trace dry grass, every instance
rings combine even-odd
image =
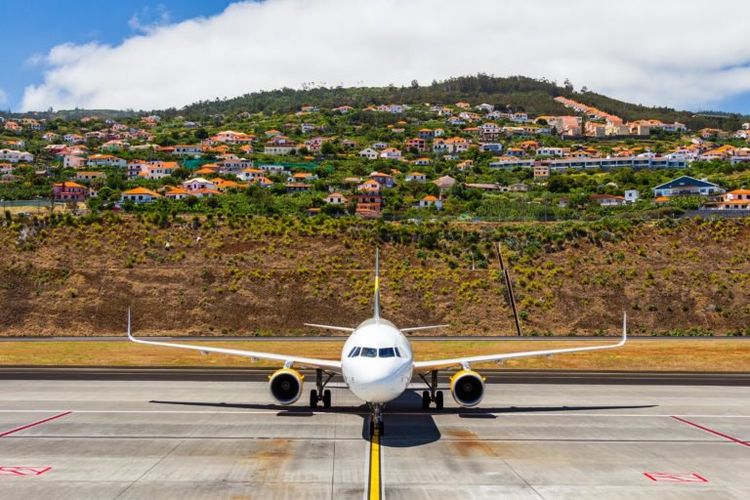
[[[507,361],[502,367],[524,369],[664,371],[698,371],[741,372],[750,370],[750,342],[739,340],[680,340],[632,341],[622,348],[596,352],[561,355],[553,358],[539,357]],[[207,356],[195,352],[118,342],[18,342],[0,343],[0,366],[46,366],[183,367],[275,367],[278,363],[262,361],[252,362],[245,358],[212,354]],[[414,341],[413,346],[416,359],[421,360],[461,356],[595,345],[591,342],[557,341],[542,342],[516,341],[461,341],[427,342]],[[303,342],[279,342],[273,341],[233,342],[207,341],[205,345],[251,350],[294,354],[338,360],[343,341]],[[497,363],[476,364],[475,368],[497,368]]]

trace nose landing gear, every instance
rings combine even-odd
[[[369,431],[370,437],[374,436],[376,431],[380,436],[384,435],[383,407],[383,403],[375,403],[370,405],[371,411],[369,426]]]
[[[435,408],[438,410],[442,410],[444,406],[444,399],[443,392],[437,389],[438,385],[437,374],[437,370],[433,370],[431,373],[431,378],[429,382],[423,373],[419,375],[428,387],[429,390],[422,391],[422,410],[429,410],[431,403],[435,402]]]

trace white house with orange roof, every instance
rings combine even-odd
[[[427,178],[426,174],[420,172],[415,171],[408,173],[405,177],[405,181],[408,182],[426,182]]]
[[[137,204],[149,203],[161,197],[158,193],[143,187],[137,187],[123,192],[121,196],[121,202],[130,201]]]
[[[419,202],[419,208],[430,208],[434,207],[438,210],[442,210],[442,200],[432,195],[425,195]]]
[[[34,159],[34,155],[28,152],[8,149],[0,149],[0,161],[10,162],[11,163],[28,162],[32,162]]]
[[[244,181],[251,181],[260,177],[264,177],[265,171],[261,169],[255,168],[246,168],[237,173],[237,178]]]
[[[184,181],[182,184],[183,187],[192,193],[201,190],[209,189],[210,190],[214,190],[217,188],[213,182],[201,177],[197,177]]]
[[[182,187],[170,187],[164,195],[166,198],[171,199],[179,200],[184,199],[191,195],[189,191]]]

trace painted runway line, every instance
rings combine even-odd
[[[745,441],[723,433],[707,427],[677,416],[672,416],[672,418],[678,421],[708,433],[724,438],[724,439],[746,447],[750,447],[750,442]]]
[[[381,462],[382,455],[380,443],[381,436],[379,431],[376,429],[370,441],[368,484],[366,490],[366,500],[384,500],[382,479]]]
[[[72,411],[65,411],[41,420],[40,420],[0,433],[0,438],[11,435],[18,432],[40,425],[53,420],[58,419],[73,413]]]

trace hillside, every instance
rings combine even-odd
[[[0,335],[115,335],[123,333],[126,307],[133,306],[138,331],[147,334],[283,334],[303,332],[302,322],[353,325],[370,314],[373,249],[377,240],[383,248],[383,299],[385,316],[404,326],[450,322],[449,334],[513,334],[511,317],[493,260],[492,241],[503,242],[510,262],[526,334],[593,334],[617,331],[623,309],[630,314],[633,333],[646,334],[672,332],[746,334],[750,318],[749,258],[750,224],[744,220],[635,223],[619,220],[549,224],[381,224],[346,219],[248,218],[171,219],[167,220],[109,215],[105,218],[53,218],[28,227],[17,222],[0,228],[0,302]]]
[[[216,114],[232,115],[242,112],[274,114],[296,112],[303,104],[327,109],[347,105],[359,108],[371,105],[396,103],[413,105],[427,103],[451,104],[460,101],[466,101],[473,105],[488,103],[499,109],[522,111],[534,116],[549,114],[571,114],[569,110],[552,100],[557,96],[565,96],[620,116],[627,120],[648,119],[658,119],[667,122],[679,121],[696,130],[706,127],[736,130],[748,117],[737,114],[728,114],[724,116],[701,116],[689,111],[678,111],[664,107],[650,107],[624,102],[590,91],[576,92],[570,87],[564,87],[545,79],[539,80],[522,76],[500,77],[479,74],[475,76],[457,77],[423,86],[416,83],[407,87],[389,86],[385,87],[313,88],[300,90],[285,88],[276,90],[255,92],[232,98],[201,101],[178,109],[157,110],[151,111],[168,118],[180,115],[197,120]],[[94,115],[120,119],[136,115],[134,111],[94,110],[77,109],[52,113],[30,113],[38,117],[76,119],[88,115]]]

